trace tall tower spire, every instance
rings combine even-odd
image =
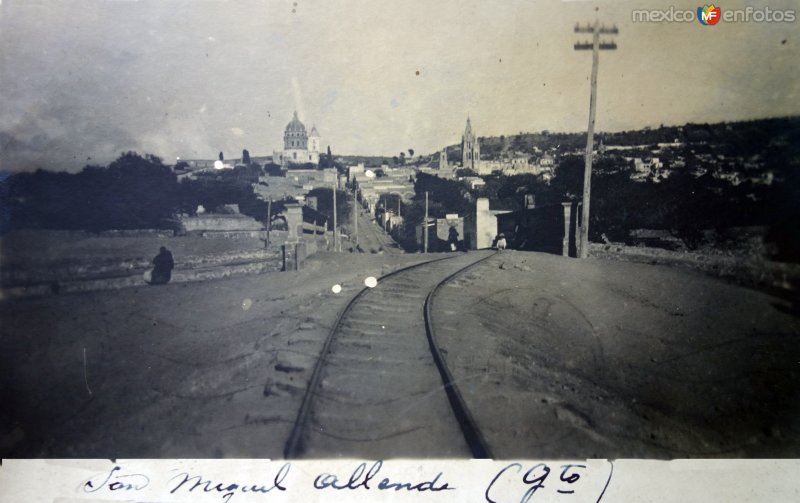
[[[470,117],[468,115],[464,134],[462,137],[462,167],[471,169],[477,172],[480,159],[480,149],[477,138],[472,129]]]
[[[315,125],[312,125],[312,129],[308,137],[308,148],[309,152],[315,153],[319,153],[320,139],[319,134]]]

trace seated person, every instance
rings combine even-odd
[[[151,274],[149,284],[167,284],[171,279],[171,272],[174,267],[174,262],[172,254],[167,248],[162,246],[158,255],[153,260],[154,268]]]

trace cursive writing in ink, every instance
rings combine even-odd
[[[545,483],[552,469],[545,463],[536,464],[519,476],[523,469],[521,463],[511,463],[499,471],[494,477],[486,489],[485,494],[486,501],[490,503],[499,503],[492,491],[496,483],[502,482],[507,485],[521,482],[526,489],[519,501],[521,503],[528,503],[538,490],[545,488]],[[558,494],[574,494],[575,491],[572,486],[581,479],[580,470],[585,469],[586,465],[576,464],[565,464],[560,466],[561,472],[558,481],[554,482]]]
[[[562,471],[560,476],[560,480],[569,484],[573,484],[580,479],[580,475],[577,473],[569,473],[573,468],[584,469],[587,467],[585,465],[573,464],[562,465]],[[574,489],[558,489],[557,492],[564,494],[571,494],[575,492]]]
[[[368,470],[366,462],[359,464],[351,474],[347,480],[340,480],[336,474],[324,473],[317,476],[314,481],[314,488],[319,490],[328,489],[342,490],[346,489],[353,490],[361,489],[368,490],[372,488],[370,484],[383,467],[383,462],[379,460],[374,462]],[[442,472],[440,472],[430,480],[421,482],[401,482],[393,481],[387,477],[381,479],[375,488],[379,490],[391,490],[398,491],[402,490],[423,492],[427,491],[436,492],[455,489],[446,482],[440,484],[439,480],[442,476]]]
[[[284,463],[273,478],[272,485],[268,487],[263,485],[250,484],[237,482],[232,482],[228,483],[222,482],[215,483],[215,481],[209,479],[205,481],[202,475],[191,475],[187,473],[181,473],[171,478],[170,482],[178,478],[178,484],[171,489],[170,493],[173,494],[183,487],[188,493],[198,489],[206,493],[215,492],[220,493],[223,500],[228,503],[237,491],[241,493],[259,493],[264,494],[268,493],[274,489],[281,491],[285,491],[286,487],[282,484],[290,471],[291,463]]]
[[[126,491],[138,491],[143,489],[149,485],[150,480],[146,475],[134,473],[130,474],[120,473],[122,470],[121,466],[115,465],[100,483],[93,477],[86,481],[83,486],[84,492],[93,493],[105,488],[110,491],[117,491],[121,490]]]
[[[527,503],[537,490],[543,487],[546,479],[550,472],[550,468],[545,463],[539,463],[528,470],[522,477],[522,481],[525,485],[529,486],[519,503]],[[511,468],[516,468],[516,474],[522,470],[522,465],[518,463],[511,463],[497,473],[485,491],[485,499],[490,503],[498,503],[490,496],[490,492],[496,482]]]

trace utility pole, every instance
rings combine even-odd
[[[354,197],[354,204],[353,208],[354,218],[354,242],[357,250],[358,244],[358,212],[359,212],[357,196],[357,189],[355,189],[353,193]]]
[[[425,195],[425,213],[423,229],[424,229],[424,253],[428,253],[428,197],[428,193],[426,190]]]
[[[334,242],[334,251],[337,252],[339,251],[338,241],[337,217],[336,196],[336,182],[334,182],[333,191],[333,220]]]
[[[600,50],[616,50],[617,46],[614,41],[600,41],[600,34],[609,35],[619,34],[616,26],[609,28],[600,25],[597,20],[591,25],[581,26],[576,24],[574,33],[592,33],[592,42],[574,43],[574,50],[592,50],[593,54],[592,64],[589,119],[586,149],[582,203],[581,231],[579,249],[579,258],[587,258],[589,242],[588,238],[589,220],[591,175],[593,156],[593,141],[595,121],[597,90],[597,79]]]
[[[265,243],[265,248],[268,248],[270,241],[271,219],[271,207],[272,201],[271,196],[268,201],[267,216],[267,229]]]

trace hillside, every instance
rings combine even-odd
[[[641,147],[645,150],[665,144],[678,145],[694,149],[697,154],[705,152],[726,156],[769,156],[777,152],[785,154],[784,158],[800,155],[800,117],[786,117],[711,124],[687,124],[680,126],[664,126],[617,132],[599,132],[595,134],[595,145],[630,147]],[[532,155],[538,152],[552,151],[561,154],[583,151],[586,144],[586,134],[542,131],[487,137],[480,137],[482,159],[493,160],[508,154],[519,152]],[[459,143],[447,147],[450,161],[459,161],[461,148]]]

